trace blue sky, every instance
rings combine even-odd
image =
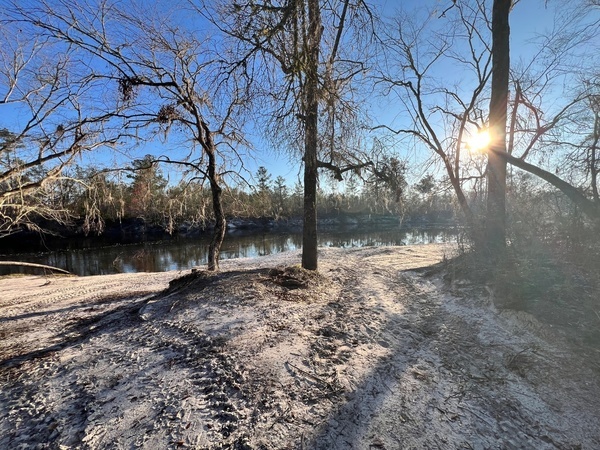
[[[521,0],[515,7],[511,17],[511,62],[516,65],[521,61],[526,62],[531,58],[536,47],[534,40],[553,28],[556,14],[563,14],[566,5],[564,1],[552,0],[547,2],[543,0]],[[276,151],[271,148],[270,144],[261,137],[260,130],[249,129],[248,139],[254,144],[254,151],[247,153],[243,163],[250,174],[254,174],[259,166],[265,166],[272,175],[273,179],[278,176],[282,176],[288,181],[288,185],[291,189],[296,181],[302,178],[298,162],[298,156],[291,156],[284,151]],[[452,4],[450,0],[381,0],[372,2],[390,16],[400,5],[406,10],[425,7],[432,8],[442,11]],[[398,126],[397,121],[403,118],[394,118],[394,112],[389,110],[388,104],[383,111],[378,105],[379,101],[375,101],[370,107],[374,126],[383,122],[387,125]],[[14,124],[17,113],[15,108],[0,104],[0,125],[9,127]],[[170,139],[166,144],[162,143],[150,144],[136,152],[140,157],[149,152],[160,153],[167,146],[177,145]],[[108,159],[104,156],[97,155],[90,160],[95,164],[112,164],[113,158]],[[425,172],[425,169],[415,169],[412,174],[417,177]],[[400,156],[414,158],[415,154],[404,154]],[[0,85],[0,92],[4,89]]]
[[[537,51],[539,40],[554,28],[555,16],[564,13],[565,3],[561,1],[529,0],[521,0],[514,8],[511,14],[510,22],[511,28],[511,63],[516,64],[520,63],[527,64]],[[288,179],[294,179],[299,172],[300,168],[288,155],[267,151],[264,155],[259,154],[254,165],[265,165],[274,176],[280,175]],[[450,0],[381,0],[375,2],[386,14],[391,15],[397,10],[399,5],[409,11],[414,8],[430,7],[442,11],[450,4]],[[381,123],[396,125],[399,118],[394,119],[395,114],[389,110],[387,105],[382,109],[377,106],[378,100],[372,107],[372,113],[376,118],[373,125]],[[411,174],[417,178],[425,174],[429,170],[419,167],[415,167]],[[422,161],[426,158],[420,158],[413,153],[403,155],[411,160],[418,159]]]

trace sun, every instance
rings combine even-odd
[[[491,137],[489,131],[482,129],[473,134],[470,138],[466,143],[467,148],[473,153],[477,153],[481,152],[486,149],[489,145],[491,141]]]

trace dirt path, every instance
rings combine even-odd
[[[120,275],[78,278],[9,278],[0,281],[0,448],[154,448],[323,449],[520,448],[552,449],[600,448],[600,403],[597,361],[585,360],[570,352],[561,337],[526,314],[499,312],[492,307],[488,291],[445,286],[438,278],[427,278],[413,270],[436,262],[451,251],[446,246],[428,246],[321,250],[320,277],[309,276],[296,269],[269,271],[271,267],[297,264],[297,252],[250,260],[228,260],[219,276],[189,275],[158,295],[178,273]]]

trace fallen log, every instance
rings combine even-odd
[[[57,272],[64,274],[73,275],[73,274],[63,269],[51,266],[41,264],[24,262],[12,261],[0,261],[0,266],[28,267],[38,268],[52,271]]]

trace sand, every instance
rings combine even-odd
[[[198,271],[128,274],[88,277],[11,277],[0,279],[0,449],[180,449],[424,449],[521,449],[600,449],[600,390],[598,361],[576,352],[558,331],[521,312],[495,309],[490,290],[459,282],[450,284],[419,269],[438,262],[456,251],[448,244],[350,249],[321,249],[319,275],[308,274],[298,269],[298,251],[259,258],[224,261],[218,275]]]

